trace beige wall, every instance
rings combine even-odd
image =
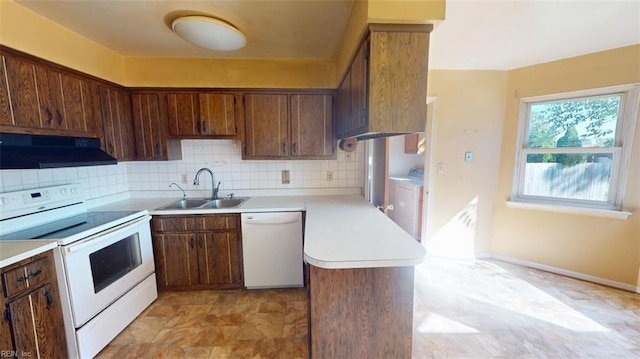
[[[232,60],[161,58],[136,58],[124,57],[45,18],[9,0],[0,0],[0,44],[28,53],[33,55],[122,85],[133,86],[185,87],[310,88],[335,88],[335,61],[293,60]]]
[[[431,219],[431,239],[427,247],[432,255],[447,252],[462,253],[485,252],[489,250],[492,230],[492,215],[496,188],[507,79],[507,74],[503,71],[429,71],[428,95],[436,98],[434,118],[435,122],[434,135],[434,163],[431,168],[436,168],[433,177]],[[464,162],[464,154],[469,150],[474,155],[471,163]],[[444,167],[443,173],[437,172],[437,163],[442,163]]]
[[[0,44],[4,45],[62,65],[117,83],[125,83],[125,77],[124,60],[122,56],[63,27],[9,0],[0,0]]]
[[[134,58],[126,57],[125,61],[126,67],[126,85],[130,86],[153,87],[172,87],[261,88],[335,88],[334,60],[250,60],[168,58]]]
[[[518,109],[520,98],[548,94],[640,82],[640,45],[636,45],[509,71],[506,109],[494,220],[494,229],[491,250],[496,254],[547,265],[632,285],[638,285],[640,262],[640,122],[636,127],[635,140],[627,191],[624,200],[624,208],[633,213],[629,220],[624,220],[518,209],[507,208],[506,203],[511,193],[518,121]]]
[[[334,88],[348,65],[358,41],[368,22],[422,23],[444,19],[445,0],[416,1],[412,0],[355,0],[348,25],[334,60],[237,60],[124,57],[49,20],[9,0],[0,0],[0,43],[7,46],[104,79],[127,86],[192,87],[303,88]]]

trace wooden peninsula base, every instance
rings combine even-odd
[[[317,358],[411,358],[412,350],[412,326],[413,314],[414,266],[395,267],[340,269],[324,269],[310,265],[309,272],[310,343],[309,350],[310,357]]]

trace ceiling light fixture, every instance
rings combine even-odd
[[[240,49],[246,46],[246,38],[240,31],[230,24],[221,20],[204,16],[185,16],[175,19],[172,23],[172,28],[174,32],[185,40],[203,48],[220,51],[231,51]]]

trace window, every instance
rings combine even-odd
[[[609,210],[621,210],[622,203],[640,97],[640,84],[629,85],[521,99],[520,120],[512,201]]]

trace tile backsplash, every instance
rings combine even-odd
[[[229,140],[182,140],[182,160],[162,162],[128,162],[129,187],[131,191],[160,190],[167,190],[170,183],[175,182],[188,191],[211,191],[211,180],[208,173],[202,173],[199,186],[192,185],[197,170],[204,167],[211,169],[214,173],[216,183],[221,181],[220,194],[236,190],[287,189],[350,188],[361,188],[363,183],[364,157],[362,148],[348,154],[337,149],[337,160],[261,161],[242,160],[240,144]],[[290,170],[290,184],[282,184],[281,170]],[[327,181],[327,172],[332,172],[333,177],[332,181]],[[184,174],[187,178],[186,184],[181,180]]]
[[[81,183],[86,199],[97,198],[129,191],[127,169],[127,165],[123,163],[115,165],[59,168],[49,169],[5,170],[0,170],[0,192],[8,192],[71,183]]]
[[[278,189],[280,193],[289,189],[295,190],[299,193],[307,189],[346,188],[362,188],[364,179],[364,152],[361,145],[355,152],[349,153],[338,150],[337,160],[263,161],[241,160],[240,145],[230,140],[182,140],[183,159],[176,161],[138,162],[122,162],[116,165],[32,170],[0,170],[0,193],[67,183],[80,183],[88,200],[133,191],[140,193],[142,191],[177,191],[168,187],[171,182],[176,182],[192,195],[205,195],[211,191],[211,180],[208,173],[202,173],[199,187],[192,184],[197,170],[203,167],[209,168],[215,173],[215,182],[221,181],[220,193],[224,194],[232,191]],[[290,170],[290,184],[281,184],[281,170]],[[334,178],[329,181],[326,172],[332,172]],[[186,175],[187,183],[182,183],[183,175]]]

